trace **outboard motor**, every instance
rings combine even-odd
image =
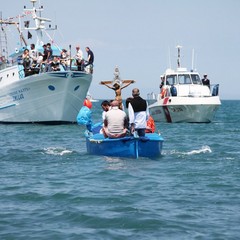
[[[173,84],[170,89],[171,95],[172,96],[177,96],[177,90],[175,86]]]
[[[219,84],[216,84],[213,88],[212,92],[212,96],[218,96],[219,88]]]

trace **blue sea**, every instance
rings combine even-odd
[[[240,233],[240,101],[230,101],[224,100],[215,117],[214,122],[207,124],[179,124],[159,123],[155,124],[164,138],[162,156],[154,160],[143,158],[137,159],[127,159],[114,157],[92,156],[87,154],[83,132],[85,128],[76,124],[70,125],[49,126],[36,124],[18,125],[0,125],[1,140],[0,147],[0,239],[6,240],[25,239],[84,239],[101,239],[105,240],[112,239],[149,239],[153,240],[158,239],[240,239]],[[100,101],[93,105],[93,121],[98,122],[101,117]]]

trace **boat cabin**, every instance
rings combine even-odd
[[[188,96],[186,97],[193,96],[211,96],[211,90],[209,86],[203,85],[199,75],[197,72],[190,72],[185,68],[178,68],[177,71],[176,71],[169,69],[165,72],[164,77],[164,85],[161,90],[161,92],[165,91],[165,96]]]

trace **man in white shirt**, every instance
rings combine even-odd
[[[111,105],[109,101],[105,100],[101,103],[102,110],[103,108],[102,117],[103,122],[104,121],[106,113],[111,109]]]
[[[140,96],[140,92],[138,88],[135,88],[132,90],[132,94],[133,98],[129,104],[128,107],[129,121],[131,128],[131,132],[133,135],[135,131],[137,132],[138,136],[145,136],[145,130],[147,126],[147,121],[149,116],[149,112],[148,107],[146,100],[142,99]]]
[[[106,112],[104,122],[103,133],[105,137],[114,138],[118,138],[126,136],[127,130],[127,117],[125,112],[119,109],[119,102],[115,100],[111,103],[111,108],[110,110]]]
[[[30,46],[29,55],[31,59],[32,63],[30,63],[34,66],[33,67],[37,64],[38,57],[38,53],[36,49],[35,48],[35,44],[31,44]]]
[[[82,71],[83,70],[84,62],[83,53],[81,49],[80,50],[80,46],[77,46],[76,49],[77,52],[75,57],[76,61],[76,64],[78,68],[78,71]]]

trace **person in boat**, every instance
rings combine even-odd
[[[129,105],[129,104],[133,98],[134,97],[128,97],[125,101],[125,106],[127,110]]]
[[[84,65],[85,67],[89,66],[90,68],[90,73],[93,73],[93,69],[94,55],[92,51],[89,47],[86,47],[85,49],[87,53],[88,57],[87,58],[86,64]]]
[[[43,55],[40,51],[38,54],[37,61],[37,65],[41,65],[43,61]]]
[[[161,98],[164,98],[168,93],[167,87],[163,87],[165,86],[165,80],[164,75],[161,75],[160,78],[161,78],[161,82],[159,88],[160,86],[160,90]],[[166,85],[170,85],[167,79],[166,81]]]
[[[205,85],[207,85],[210,89],[210,81],[207,77],[207,74],[204,74],[202,81],[202,84]]]
[[[48,72],[48,66],[47,68],[48,64],[47,65],[48,54],[47,45],[45,44],[41,47],[43,47],[43,57],[41,66],[41,70],[46,72],[47,70]]]
[[[121,90],[124,88],[125,88],[136,81],[133,80],[126,83],[123,83],[121,87],[120,84],[120,82],[116,81],[115,82],[112,87],[112,83],[101,81],[100,84],[104,85],[109,88],[114,90],[115,92],[115,101],[116,99],[119,103],[119,107],[122,111],[123,109],[122,98],[121,94]]]
[[[109,101],[105,100],[103,102],[102,100],[101,106],[103,110],[102,115],[102,117],[103,121],[104,121],[106,113],[108,112],[111,107],[111,105]]]
[[[47,45],[45,44],[41,47],[43,47],[43,62],[46,62],[48,57]]]
[[[83,106],[80,110],[77,116],[77,122],[79,125],[81,124],[85,125],[88,131],[91,132],[92,132],[92,116],[91,118],[92,113],[91,108],[92,108],[92,104],[90,100],[86,99],[85,98],[83,105]]]
[[[92,64],[93,64],[94,60],[94,55],[92,51],[89,47],[86,47],[85,49],[87,53],[88,57],[87,60],[87,64],[85,66]]]
[[[118,101],[114,100],[111,104],[111,109],[106,113],[104,121],[103,133],[106,138],[118,138],[125,137],[127,133],[127,127],[128,125],[126,113],[123,110],[119,109],[119,105]]]
[[[62,49],[61,54],[61,60],[60,61],[66,71],[67,68],[70,64],[69,59],[70,61],[69,56],[69,55],[66,49]]]
[[[52,72],[53,71],[60,71],[60,63],[58,59],[59,58],[55,56],[53,59],[53,60],[49,65],[49,66]]]
[[[26,76],[30,75],[29,74],[30,69],[31,65],[31,61],[29,53],[29,50],[27,49],[25,49],[22,55],[23,64],[25,75]]]
[[[165,80],[163,75],[160,76],[161,81],[160,86],[159,85],[160,89],[162,89],[162,88],[165,84],[164,80]],[[166,81],[166,85],[170,85],[168,81]]]
[[[147,101],[141,98],[140,96],[140,92],[138,88],[134,88],[132,91],[132,94],[133,98],[129,104],[128,106],[129,124],[130,122],[131,133],[134,134],[134,132],[137,132],[138,136],[145,136],[145,132],[147,125],[147,121],[149,117],[149,113],[148,108]]]
[[[32,63],[31,61],[31,65],[33,68],[36,67],[37,64],[38,54],[37,50],[35,48],[35,44],[32,43],[30,46],[29,56],[30,56]]]
[[[147,124],[146,128],[145,133],[154,133],[155,131],[155,122],[151,115],[149,113],[148,121],[147,119]],[[128,97],[126,100],[126,107],[128,110],[129,103],[132,101],[133,97]],[[129,122],[129,118],[128,116],[128,120]]]
[[[80,45],[79,45],[77,46],[76,47],[76,52],[75,59],[78,71],[83,71],[84,67],[84,62],[83,53],[80,47]]]
[[[49,43],[47,43],[47,62],[49,63],[53,58],[53,51],[51,47],[51,44]]]

